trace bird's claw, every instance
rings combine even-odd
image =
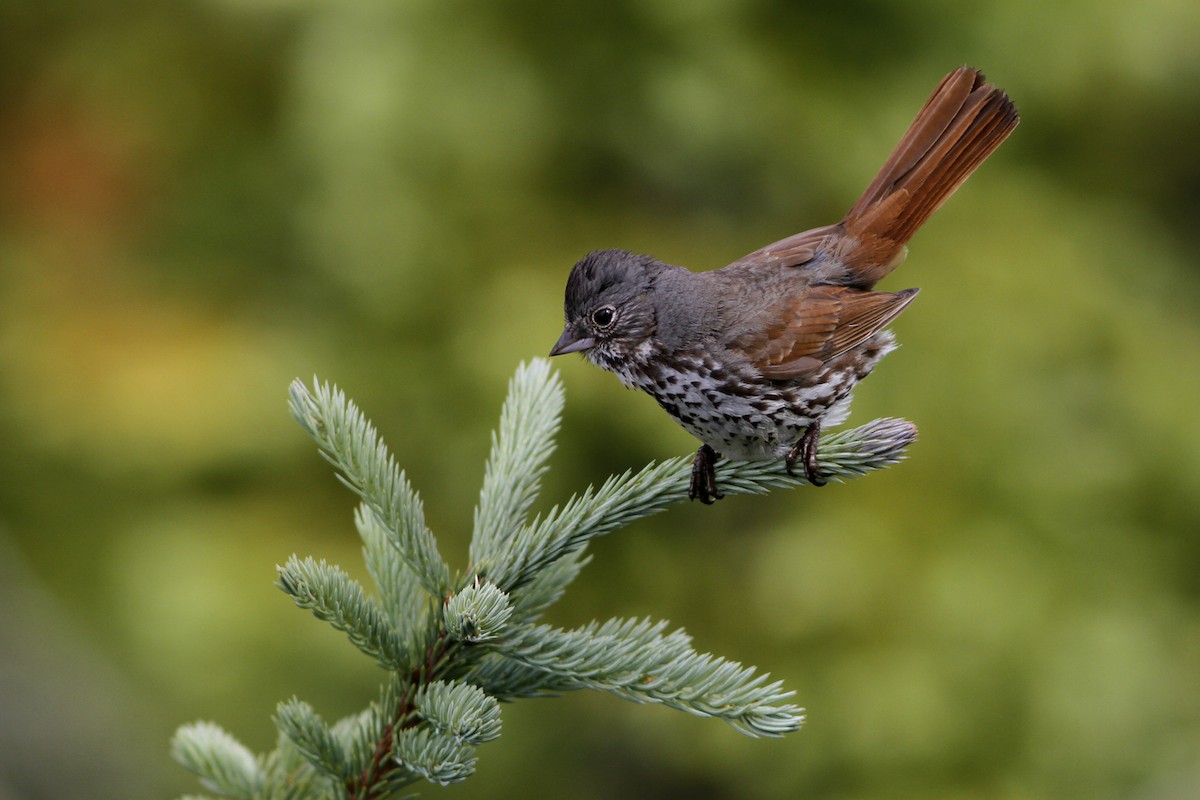
[[[706,443],[699,448],[693,461],[691,478],[688,494],[689,500],[699,499],[702,503],[708,505],[724,496],[717,491],[715,472],[715,463],[721,457]]]
[[[793,469],[795,463],[798,459],[803,465],[806,479],[812,486],[822,486],[827,483],[827,479],[820,470],[817,459],[817,445],[821,426],[819,421],[815,421],[806,428],[804,433],[790,449],[786,458],[786,468],[789,475],[795,477]]]

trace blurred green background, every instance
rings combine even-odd
[[[720,723],[586,693],[504,707],[505,736],[482,748],[475,778],[427,797],[933,798],[1200,797],[1200,184],[1200,5],[1193,0],[942,3],[935,0],[853,0],[838,5],[732,0],[654,2],[155,0],[50,3],[0,2],[0,784],[0,798],[167,798],[199,787],[166,753],[177,724],[214,718],[257,751],[272,747],[274,703],[296,693],[333,719],[373,698],[380,675],[368,659],[273,588],[274,566],[293,552],[331,559],[362,575],[349,495],[285,411],[287,382],[314,374],[342,385],[376,423],[421,492],[446,556],[462,565],[484,458],[508,378],[520,360],[545,354],[561,329],[561,290],[573,260],[594,247],[621,246],[699,268],[717,267],[788,233],[836,220],[856,198],[938,79],[961,62],[979,66],[1021,106],[1023,126],[915,239],[908,262],[883,288],[924,287],[919,301],[895,326],[903,346],[859,389],[853,423],[888,414],[915,420],[923,433],[906,464],[853,483],[677,509],[609,537],[551,619],[567,626],[616,615],[665,617],[693,632],[699,646],[782,677],[810,712],[805,729],[780,741],[750,741]],[[647,399],[576,358],[559,359],[568,411],[543,502],[556,502],[608,473],[691,451],[695,444]]]

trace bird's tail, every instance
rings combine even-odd
[[[1011,133],[1019,121],[1016,107],[1002,90],[985,82],[984,76],[974,68],[962,67],[945,77],[931,95],[885,164],[841,223],[843,229],[838,256],[852,277],[847,283],[869,289],[899,264],[906,253],[905,243],[929,217]]]

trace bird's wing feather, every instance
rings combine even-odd
[[[840,224],[816,228],[795,234],[763,247],[739,259],[728,266],[751,267],[763,266],[800,267],[813,260],[827,242],[843,232]]]
[[[814,371],[829,361],[861,344],[884,328],[902,312],[918,291],[913,289],[897,293],[869,292],[840,286],[819,285],[809,287],[791,297],[761,317],[768,323],[755,329],[739,333],[729,343],[729,348],[742,351],[765,378],[776,380],[796,379]]]

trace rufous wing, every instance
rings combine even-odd
[[[729,343],[730,347],[741,351],[752,361],[763,377],[773,380],[787,380],[799,378],[816,370],[829,361],[861,344],[890,324],[914,298],[918,290],[911,289],[896,293],[863,291],[847,287],[819,285],[806,288],[762,316],[770,322],[757,330],[742,333]]]
[[[830,244],[836,241],[844,231],[843,226],[839,224],[820,227],[798,233],[765,246],[731,263],[728,267],[760,266],[801,267],[809,263],[820,252],[829,248]]]

